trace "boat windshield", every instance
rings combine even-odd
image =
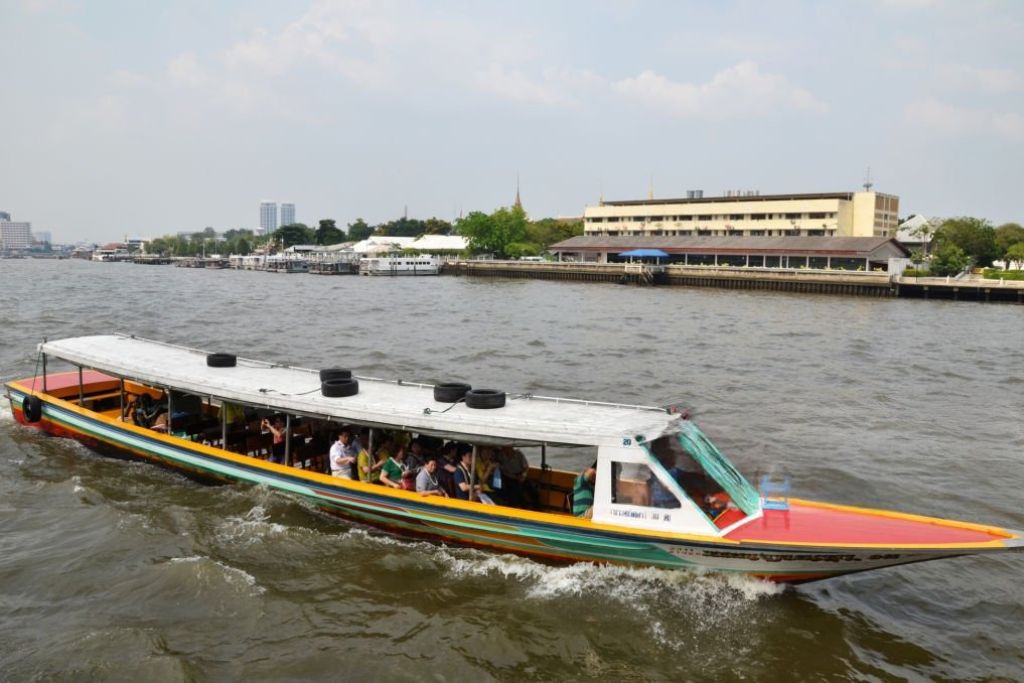
[[[760,499],[757,490],[741,475],[702,431],[691,421],[682,421],[678,431],[664,435],[646,444],[647,450],[698,506],[703,506],[707,498],[726,494],[732,502],[746,514],[751,514],[760,509]]]

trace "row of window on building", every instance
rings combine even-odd
[[[808,220],[835,219],[838,215],[834,212],[815,212],[811,213],[786,213],[770,214],[766,213],[754,214],[723,214],[689,215],[633,216],[588,217],[586,221],[595,223],[608,222],[658,222],[711,221],[730,220],[735,221],[748,220],[753,221],[782,219],[787,220]]]
[[[799,237],[803,236],[814,237],[830,237],[836,235],[836,229],[810,229],[804,230],[788,228],[790,229],[764,230],[732,230],[726,229],[720,230],[708,229],[686,230],[612,230],[596,231],[588,233],[609,236],[716,236],[739,237],[751,236],[756,237],[769,237],[774,236]]]

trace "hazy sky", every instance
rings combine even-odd
[[[680,196],[687,190],[759,189],[762,193],[857,190],[869,165],[876,189],[901,196],[901,215],[976,215],[997,223],[1024,218],[1024,2],[911,0],[792,2],[540,2],[240,1],[136,2],[0,0],[0,208],[63,241],[256,226],[260,199],[296,202],[298,220],[385,221],[402,215],[445,218],[512,204],[518,173],[525,207],[532,217],[576,215],[599,199],[645,198],[652,181],[656,197]]]

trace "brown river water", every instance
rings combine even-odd
[[[0,425],[0,680],[222,681],[227,680],[437,680],[694,680],[1024,680],[1024,553],[940,561],[784,588],[740,577],[582,565],[554,567],[521,558],[403,539],[324,516],[299,500],[255,486],[208,486],[155,466],[103,457],[74,442],[16,425],[5,400]],[[614,401],[692,405],[696,420],[746,475],[774,467],[793,476],[793,495],[1024,528],[1024,308],[1016,306],[514,280],[328,277],[64,261],[0,260],[0,377],[32,375],[37,341],[50,338],[119,331],[191,346],[310,367],[353,367],[359,374],[427,381],[466,380],[477,386]],[[571,456],[557,467],[580,468]]]

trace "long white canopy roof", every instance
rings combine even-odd
[[[345,422],[360,423],[481,441],[586,445],[620,445],[623,439],[642,435],[648,440],[658,437],[680,419],[656,408],[510,394],[505,407],[496,409],[471,409],[463,403],[455,405],[433,401],[432,386],[360,377],[359,393],[353,396],[333,398],[321,395],[318,371],[238,358],[236,367],[207,367],[206,352],[124,335],[97,335],[44,342],[40,347],[41,352],[77,365],[150,384],[193,394]]]

